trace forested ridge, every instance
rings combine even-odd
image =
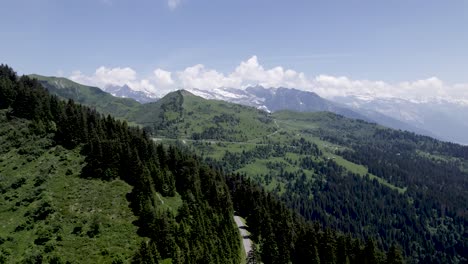
[[[212,164],[216,164],[229,172],[238,172],[267,188],[288,205],[307,219],[317,221],[325,227],[350,233],[362,239],[372,237],[381,248],[388,250],[395,244],[400,244],[410,263],[463,263],[467,261],[468,236],[466,231],[468,195],[468,161],[466,157],[468,147],[441,141],[407,132],[392,130],[359,120],[352,120],[329,113],[303,113],[281,112],[273,115],[279,125],[278,133],[251,143],[205,142],[192,142],[190,146]]]
[[[53,145],[78,150],[86,157],[80,177],[110,181],[120,178],[134,187],[127,196],[130,206],[137,218],[138,234],[145,238],[131,259],[133,263],[240,263],[240,238],[232,219],[234,208],[250,222],[254,240],[258,245],[249,257],[249,263],[347,263],[402,263],[402,257],[397,247],[392,247],[387,256],[378,249],[371,238],[364,244],[350,237],[327,229],[323,231],[319,225],[312,225],[262,189],[239,176],[226,176],[204,164],[196,157],[186,151],[154,144],[145,131],[134,127],[129,127],[125,121],[116,120],[110,116],[104,117],[94,110],[50,95],[37,81],[26,76],[18,77],[10,67],[2,65],[0,69],[0,109],[5,109],[7,119],[26,119],[32,121],[28,129],[37,136],[51,135]],[[166,198],[180,198],[180,202],[172,207],[161,206],[161,197]],[[48,251],[44,247],[43,256],[39,254],[32,263],[47,262]],[[99,225],[89,228],[90,236],[98,234]],[[4,261],[17,256],[5,256]],[[55,258],[53,263],[60,263],[60,258]],[[50,214],[40,216],[47,220]]]
[[[248,219],[253,241],[260,246],[260,252],[255,250],[248,256],[249,263],[258,263],[259,258],[265,263],[301,263],[307,264],[329,263],[404,263],[402,254],[398,246],[392,245],[388,250],[386,255],[377,247],[373,238],[369,237],[365,243],[352,237],[352,235],[334,231],[329,228],[324,229],[318,222],[306,221],[303,217],[292,211],[272,194],[266,192],[258,185],[238,174],[229,176],[227,180],[233,198],[235,210]]]
[[[153,143],[141,129],[127,126],[126,122],[116,120],[109,116],[105,118],[92,109],[78,105],[71,101],[66,102],[50,95],[37,81],[26,76],[18,77],[11,68],[2,65],[0,69],[0,108],[8,109],[7,116],[32,120],[35,133],[53,132],[55,143],[70,149],[80,147],[87,160],[82,172],[82,177],[99,178],[105,180],[120,178],[132,185],[134,190],[127,196],[134,214],[138,216],[138,220],[135,224],[139,227],[138,234],[149,239],[143,242],[133,258],[133,263],[157,263],[164,259],[172,259],[172,263],[238,263],[240,246],[238,233],[234,226],[232,205],[224,179],[220,174],[199,163],[196,159],[173,148],[166,149]],[[176,210],[160,209],[158,200],[159,194],[168,197],[180,195],[183,203]]]

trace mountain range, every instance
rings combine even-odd
[[[468,144],[468,120],[466,117],[468,113],[468,105],[462,103],[445,100],[415,101],[393,98],[362,98],[350,96],[351,97],[336,97],[332,99],[355,110],[362,113],[367,111],[373,113],[377,113],[400,121],[411,125],[416,128],[431,132],[434,137],[466,145]]]
[[[282,110],[288,110],[302,112],[328,111],[351,118],[355,118],[377,123],[391,128],[404,130],[462,144],[468,144],[468,120],[466,116],[468,112],[468,105],[446,100],[414,101],[396,98],[362,97],[354,96],[323,98],[313,92],[289,88],[266,88],[259,86],[244,89],[228,88],[223,87],[210,90],[188,89],[193,93],[207,99],[217,99],[256,107],[271,112]]]
[[[207,90],[194,88],[186,90],[205,99],[215,99],[254,107],[269,112],[274,112],[282,110],[288,110],[300,112],[310,112],[329,111],[350,118],[354,118],[376,123],[384,126],[429,136],[443,140],[464,144],[468,144],[468,119],[464,118],[468,110],[468,106],[454,102],[438,100],[419,102],[395,98],[362,97],[352,96],[335,97],[328,99],[321,97],[314,92],[282,87],[278,88],[267,88],[260,86],[253,86],[242,89],[223,87]],[[117,97],[132,99],[142,104],[158,101],[158,96],[134,90],[125,84],[124,86],[107,86],[101,89]],[[49,88],[55,89],[73,81],[64,78],[48,77],[36,75],[30,75],[42,81],[46,86],[53,82],[58,84]],[[106,110],[115,108],[114,104],[135,105],[129,101],[116,101],[114,97],[108,104],[95,105],[100,112],[117,114],[115,112]],[[86,103],[73,96],[73,92],[61,90],[58,94],[73,98],[79,102]],[[99,94],[98,87],[92,89],[94,94]],[[75,83],[66,87],[80,86]],[[118,116],[126,116],[123,112]]]
[[[132,90],[128,85],[118,86],[112,85],[108,85],[110,86],[106,86],[102,87],[102,91],[103,90],[113,95],[113,96],[127,98],[131,98],[141,103],[145,103],[157,101],[159,99],[158,97],[147,92]]]
[[[251,106],[271,112],[283,110],[288,110],[300,112],[315,112],[326,111],[341,115],[350,118],[360,119],[370,122],[374,122],[391,128],[409,131],[428,136],[437,137],[431,130],[426,129],[422,126],[418,127],[408,121],[399,119],[385,114],[374,109],[362,108],[353,108],[345,104],[325,99],[312,92],[289,88],[266,88],[258,86],[243,89],[227,88],[219,88],[211,90],[187,89],[197,95],[207,99],[216,99]]]

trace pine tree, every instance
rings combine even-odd
[[[376,253],[374,241],[372,239],[368,239],[365,246],[363,254],[363,263],[366,264],[377,264],[378,262],[376,257]]]
[[[386,256],[386,264],[403,264],[404,262],[403,257],[400,250],[394,245],[392,245],[389,249]]]

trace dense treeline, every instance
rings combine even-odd
[[[298,140],[290,140],[287,144],[279,145],[272,142],[239,152],[231,152],[227,149],[219,161],[208,157],[207,161],[220,166],[230,172],[240,169],[259,160],[282,157],[282,161],[266,162],[267,174],[251,175],[254,180],[264,186],[269,186],[273,182],[277,185],[272,189],[280,199],[307,219],[317,221],[325,227],[348,232],[361,239],[374,238],[377,245],[385,250],[389,249],[395,244],[401,245],[408,259],[415,262],[420,261],[427,263],[459,263],[467,259],[466,251],[468,247],[466,233],[467,175],[459,167],[464,164],[459,160],[443,161],[434,161],[418,154],[414,147],[409,147],[406,139],[401,139],[402,144],[392,143],[391,138],[385,136],[380,145],[369,136],[363,137],[361,142],[335,152],[352,162],[365,165],[372,175],[358,175],[341,166],[328,154],[324,156],[318,149],[316,145],[304,139]],[[341,141],[354,142],[359,139],[350,128],[346,132],[333,134],[333,130],[322,131],[321,137],[332,142],[345,144]],[[375,136],[382,137],[382,133],[390,133],[401,138],[401,132],[384,130]],[[429,149],[428,143],[414,140]],[[292,154],[303,154],[294,159]],[[305,147],[298,149],[297,142]],[[464,147],[455,146],[457,150]],[[436,148],[432,151],[442,152]]]
[[[49,95],[37,81],[26,76],[18,77],[12,69],[2,65],[0,69],[0,107],[8,110],[8,117],[26,118],[32,120],[37,133],[53,132],[56,143],[71,148],[82,146],[82,150],[86,157],[86,165],[83,170],[83,176],[110,180],[120,177],[135,188],[128,196],[132,208],[138,217],[139,235],[150,238],[142,244],[134,259],[134,263],[158,263],[161,259],[171,258],[174,263],[238,263],[240,247],[238,233],[234,226],[232,215],[233,211],[228,190],[222,175],[199,163],[196,159],[173,148],[167,150],[154,144],[142,130],[128,127],[126,123],[107,117],[103,117],[94,110],[76,104],[72,101],[65,102]],[[158,193],[169,197],[178,194],[182,197],[182,204],[177,212],[159,209]]]
[[[273,157],[285,157],[286,153],[293,153],[301,155],[307,154],[310,157],[317,157],[322,154],[316,145],[302,138],[298,140],[293,139],[289,144],[279,145],[281,144],[269,144],[259,145],[255,146],[252,150],[244,150],[239,153],[235,153],[228,151],[225,152],[221,160],[220,164],[222,168],[228,171],[234,171],[241,168],[247,164],[251,163],[256,159],[267,159]],[[217,163],[210,159],[208,161],[211,163]],[[199,148],[201,146],[196,146]]]
[[[465,230],[468,225],[468,182],[467,159],[468,147],[439,141],[425,136],[420,136],[413,133],[377,128],[369,129],[370,125],[364,122],[356,122],[352,123],[342,122],[342,127],[331,129],[324,127],[314,132],[324,140],[342,145],[349,149],[336,152],[353,163],[361,164],[367,167],[369,172],[395,185],[406,189],[405,193],[394,197],[382,204],[386,209],[398,213],[400,220],[396,221],[395,217],[381,217],[386,220],[377,224],[383,228],[379,232],[382,237],[387,236],[385,230],[397,230],[397,235],[390,235],[400,241],[406,253],[427,263],[454,263],[468,261],[468,237]],[[366,130],[368,134],[355,132],[359,130]]]
[[[257,146],[251,150],[234,153],[227,151],[219,162],[209,158],[208,161],[223,167],[228,171],[232,171],[252,162],[257,158],[266,159],[283,155],[286,148],[289,153],[311,153],[307,157],[303,157],[296,161],[285,158],[285,162],[267,163],[270,173],[266,175],[258,175],[253,179],[268,186],[273,179],[283,183],[284,190],[275,189],[276,193],[289,207],[294,209],[307,219],[317,221],[324,226],[350,233],[362,239],[377,237],[376,243],[385,249],[389,249],[393,244],[401,244],[406,248],[411,247],[414,242],[413,238],[405,235],[422,230],[411,206],[407,201],[407,197],[381,184],[377,181],[351,173],[331,159],[324,160],[318,157],[320,153],[317,146],[305,140],[294,140],[289,147],[283,147],[276,145]],[[289,171],[285,168],[292,165],[299,168],[297,171]],[[305,147],[299,148],[293,147],[299,142]],[[311,178],[305,175],[311,172],[315,175]],[[409,225],[408,222],[415,222],[417,226]]]
[[[252,239],[259,247],[259,251],[255,250],[250,257],[250,263],[259,263],[255,260],[261,259],[265,263],[273,263],[284,264],[291,260],[294,263],[373,263],[403,263],[403,258],[398,248],[393,245],[390,247],[386,256],[376,247],[376,243],[370,238],[364,244],[348,235],[335,232],[328,228],[323,230],[318,223],[313,224],[290,210],[271,194],[265,192],[257,185],[240,175],[233,175],[227,179],[236,212],[247,218],[249,229],[252,233]]]

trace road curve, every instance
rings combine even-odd
[[[237,226],[242,237],[242,240],[243,246],[247,257],[252,248],[252,241],[250,240],[248,230],[247,232],[246,227],[239,216],[234,216],[234,219]]]

